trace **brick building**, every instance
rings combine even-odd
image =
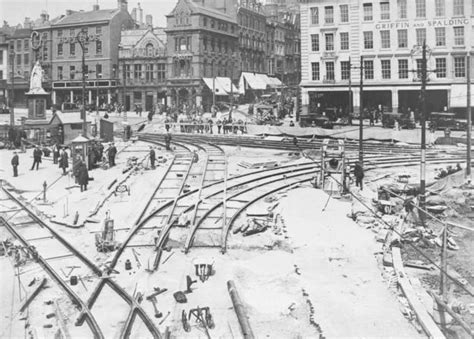
[[[205,111],[209,111],[212,104],[213,94],[208,82],[204,81],[205,78],[218,77],[238,79],[239,73],[235,70],[240,64],[238,53],[239,46],[238,41],[239,32],[235,14],[234,1],[230,0],[179,0],[175,8],[167,17],[167,53],[168,59],[167,82],[167,101],[170,105],[188,110],[202,106]],[[223,94],[220,91],[217,95]]]
[[[381,105],[390,111],[399,112],[418,108],[419,104],[421,61],[421,46],[425,40],[428,47],[428,64],[427,107],[428,111],[442,111],[444,107],[455,110],[466,106],[466,55],[471,51],[474,44],[472,16],[474,12],[472,1],[468,0],[405,0],[389,1],[335,0],[304,0],[301,7],[302,65],[302,94],[303,114],[314,113],[321,109],[338,107],[347,112],[352,104],[356,112],[360,109],[359,90],[357,86],[351,88],[353,101],[349,101],[349,84],[359,84],[360,78],[360,57],[363,55],[364,107],[369,109]]]
[[[167,64],[166,51],[166,42],[159,38],[164,36],[163,29],[150,27],[147,29],[123,30],[121,36],[121,42],[119,46],[119,74],[121,90],[121,102],[124,102],[126,110],[133,110],[135,105],[139,105],[145,110],[150,112],[157,103],[166,104],[166,68]]]

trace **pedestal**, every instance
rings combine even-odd
[[[36,94],[26,93],[27,100],[28,104],[28,119],[37,120],[41,120],[46,118],[46,108],[47,98],[49,97],[49,93],[40,94]]]

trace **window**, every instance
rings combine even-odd
[[[423,45],[426,41],[426,29],[424,28],[417,28],[416,31],[416,41],[417,45]]]
[[[152,82],[154,79],[154,65],[152,64],[146,64],[145,67],[145,77],[147,82]]]
[[[24,40],[24,50],[28,50],[29,48],[29,40]]]
[[[97,39],[95,48],[96,50],[96,54],[102,54],[102,41],[98,40]]]
[[[69,50],[70,48],[69,52],[70,56],[74,56],[75,54],[75,43],[70,43]]]
[[[397,31],[398,37],[398,47],[401,48],[407,48],[408,46],[408,38],[407,31],[406,29],[402,29]]]
[[[127,79],[131,79],[131,65],[125,65],[124,72],[125,70],[125,78]]]
[[[60,42],[57,46],[57,52],[58,56],[62,56],[63,54],[63,44],[61,43]]]
[[[382,75],[382,79],[390,79],[391,77],[391,60],[381,60]]]
[[[417,78],[420,79],[422,78],[423,60],[421,59],[417,59],[416,62],[416,66]]]
[[[318,25],[319,23],[319,16],[318,9],[317,7],[313,7],[310,9],[311,19],[311,24],[314,25]]]
[[[101,33],[102,35],[102,26],[97,26],[96,29],[96,34],[100,35]]]
[[[206,27],[207,25],[207,19],[205,16],[203,19],[203,26]]]
[[[319,81],[320,79],[320,75],[319,62],[313,62],[312,64],[311,62],[312,76],[312,80],[315,81]]]
[[[464,0],[454,0],[453,5],[453,15],[456,16],[463,16],[464,14]]]
[[[326,80],[332,81],[335,80],[334,62],[326,62]]]
[[[23,62],[24,60],[24,65],[29,65],[29,54],[24,54],[24,58]]]
[[[447,72],[447,67],[446,58],[437,58],[435,59],[436,67],[436,74],[437,78],[446,78]]]
[[[58,75],[58,79],[61,80],[63,79],[63,66],[58,66],[57,71]]]
[[[465,57],[463,56],[461,57],[454,57],[454,76],[457,77],[464,77],[466,76],[465,67]]]
[[[0,71],[0,80],[4,79],[3,78],[3,71]]]
[[[373,8],[372,3],[364,3],[363,6],[364,21],[369,21],[373,20]]]
[[[85,75],[85,78],[88,79],[89,77],[89,67],[88,65],[84,65],[83,71]]]
[[[457,46],[464,46],[464,27],[462,26],[458,27],[454,27],[454,45]]]
[[[141,79],[142,77],[142,65],[140,64],[135,64],[134,67],[134,79]]]
[[[340,65],[341,67],[341,80],[348,80],[350,77],[350,62],[348,61],[341,61]]]
[[[340,34],[340,46],[341,50],[349,50],[349,33],[347,32],[343,32],[341,33]]]
[[[75,66],[70,66],[70,79],[73,80],[75,79],[76,69],[75,71]]]
[[[380,5],[381,16],[381,20],[389,20],[390,18],[390,6],[389,2],[381,2]]]
[[[364,78],[370,80],[370,79],[374,79],[374,69],[373,60],[364,60],[363,66],[364,70]]]
[[[373,49],[373,32],[371,31],[365,31],[367,32],[363,32],[364,40],[364,49]]]
[[[326,24],[330,24],[334,23],[334,10],[333,6],[326,6],[325,9],[325,22]]]
[[[446,32],[445,27],[436,27],[435,30],[435,34],[436,46],[446,46]]]
[[[381,48],[390,48],[390,31],[388,30],[382,30],[384,31],[380,31],[381,39]]]
[[[415,0],[416,12],[416,17],[419,18],[425,18],[426,16],[426,4],[425,0]]]
[[[63,31],[62,30],[58,30],[57,32],[57,36],[60,37],[64,36],[63,35]]]
[[[100,64],[96,64],[96,69],[95,74],[96,72],[96,78],[99,79],[103,77],[102,70],[102,65]]]
[[[445,0],[435,0],[435,14],[438,18],[439,17],[445,16]]]
[[[17,65],[21,65],[22,61],[22,56],[21,54],[17,54],[16,59],[16,63]]]
[[[332,33],[328,33],[326,34],[325,35],[326,51],[333,51],[334,49],[334,35]]]
[[[316,52],[319,51],[319,34],[311,34],[311,50]]]
[[[2,65],[4,61],[3,60],[4,56],[3,58],[3,51],[0,51],[0,65]]]
[[[407,0],[397,0],[398,18],[401,19],[406,19],[407,17]]]
[[[17,50],[21,50],[22,45],[22,41],[21,40],[17,40],[16,47]]]
[[[408,79],[408,60],[406,59],[399,59],[398,62],[398,69],[399,79]]]
[[[160,81],[164,81],[165,79],[166,74],[165,73],[166,68],[164,63],[161,63],[157,64],[157,80]]]
[[[346,23],[349,22],[349,10],[348,5],[340,5],[340,20],[342,23]]]

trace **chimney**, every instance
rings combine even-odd
[[[73,14],[73,10],[69,9],[66,10],[66,15],[69,16]]]
[[[93,11],[98,11],[100,9],[99,4],[94,4],[93,7]]]
[[[137,9],[135,8],[133,8],[131,14],[132,20],[133,18],[134,23],[137,23]]]
[[[139,21],[139,25],[142,26],[144,24],[143,19],[143,10],[140,5],[140,3],[138,3],[138,7]]]
[[[149,28],[153,28],[153,19],[152,15],[146,15],[145,19],[146,21],[146,26]]]
[[[49,21],[49,15],[46,11],[42,11],[41,16],[40,14],[41,20],[44,23],[48,21]]]
[[[24,25],[24,28],[32,28],[32,22],[30,18],[29,17],[25,17],[24,23],[23,27]]]
[[[118,9],[125,11],[128,11],[128,5],[127,0],[117,0],[117,5]]]

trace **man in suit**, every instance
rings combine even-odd
[[[13,176],[16,177],[18,176],[18,174],[19,158],[17,152],[12,153],[14,154],[11,160],[11,164],[13,168]]]
[[[36,164],[36,170],[38,170],[39,165],[42,161],[41,159],[42,155],[42,151],[40,150],[39,145],[37,145],[33,152],[33,156],[34,160],[33,164],[31,168],[31,170],[33,170]]]

